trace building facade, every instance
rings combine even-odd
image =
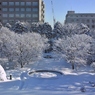
[[[75,13],[75,11],[68,11],[66,15],[65,23],[83,23],[87,25],[90,29],[95,29],[95,13]]]
[[[22,21],[31,23],[32,22],[44,22],[44,8],[45,6],[43,0],[0,0],[0,22],[3,24],[9,23],[12,24],[17,21]]]

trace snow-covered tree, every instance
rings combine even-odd
[[[63,26],[60,22],[56,22],[54,26],[53,33],[53,37],[57,39],[63,37],[64,33],[63,30]]]
[[[88,26],[82,23],[81,24],[73,23],[64,24],[64,25],[59,22],[56,22],[54,26],[53,33],[54,37],[58,39],[58,38],[69,37],[75,34],[88,34],[89,32],[89,28],[87,27]]]
[[[17,45],[18,49],[17,47],[18,54],[18,58],[17,59],[18,62],[21,66],[22,68],[24,64],[27,63],[34,61],[36,61],[40,59],[42,55],[43,52],[47,46],[47,41],[49,41],[45,38],[42,38],[39,34],[35,33],[25,33],[27,34],[19,35],[19,39],[17,41]]]
[[[0,30],[0,55],[1,55],[0,57],[5,58],[7,58],[10,63],[14,63],[14,61],[20,64],[22,68],[25,63],[29,63],[29,62],[37,60],[41,57],[42,53],[48,45],[47,44],[48,40],[44,37],[43,38],[40,34],[34,33],[30,33],[18,34],[9,30],[8,28],[4,27],[3,26]]]
[[[52,28],[50,24],[49,26],[49,24],[45,22],[46,23],[32,23],[31,30],[34,32],[36,32],[40,34],[40,35],[44,35],[49,39],[53,38],[52,37]]]
[[[94,70],[95,72],[95,63],[94,61],[91,65],[91,66]]]
[[[17,46],[16,43],[16,39],[18,39],[17,36],[17,34],[11,31],[7,28],[6,27],[2,27],[0,30],[0,35],[1,33],[0,38],[0,57],[3,58],[7,58],[10,66],[10,63],[12,63],[11,66],[13,64],[14,66],[14,62],[13,62],[17,55],[17,51],[16,50]]]
[[[13,27],[8,23],[6,23],[5,27],[9,28],[10,29]]]
[[[87,62],[87,59],[89,55],[89,51],[91,47],[92,39],[91,37],[85,34],[82,34],[80,35],[77,34],[71,37],[68,37],[65,39],[66,38],[60,39],[55,42],[54,49],[56,52],[61,54],[61,56],[67,60],[67,62],[72,64],[72,69],[74,69],[74,64],[81,65],[83,64],[84,66]]]
[[[12,30],[16,32],[17,33],[21,33],[19,34],[23,33],[26,33],[30,31],[30,26],[28,22],[22,22],[18,21],[12,26]]]

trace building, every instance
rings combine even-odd
[[[90,29],[95,29],[95,13],[75,13],[75,11],[68,11],[66,15],[65,23],[83,23],[87,25]]]
[[[17,21],[20,20],[18,21],[23,21],[31,23],[32,22],[44,22],[44,4],[43,0],[0,0],[0,22],[3,24],[8,23],[12,24]]]

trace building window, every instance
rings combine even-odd
[[[8,11],[8,9],[6,8],[2,8],[2,11]]]
[[[25,14],[27,15],[25,16],[30,18],[31,16],[31,14]]]
[[[14,11],[14,8],[9,8],[9,11],[12,12]]]
[[[15,8],[15,11],[19,11],[19,8]]]
[[[13,20],[9,20],[10,23],[13,23],[15,21]]]
[[[15,14],[15,17],[20,17],[20,14]]]
[[[31,8],[26,8],[26,11],[29,12],[31,11]]]
[[[88,18],[87,20],[88,24],[90,22]]]
[[[35,19],[31,20],[34,22],[38,22],[38,20],[33,20]]]
[[[22,19],[24,16],[25,18],[25,14],[21,14]]]
[[[79,20],[80,19],[76,19],[77,23]]]
[[[94,24],[95,20],[92,20],[92,24],[93,22]]]
[[[31,23],[31,20],[30,20],[25,21]]]
[[[93,26],[92,24],[92,28],[95,28],[94,24]]]
[[[21,8],[21,11],[25,11],[25,8]]]
[[[38,16],[38,14],[33,14],[33,18],[37,18]]]
[[[28,6],[31,6],[31,2],[26,2],[27,7]]]
[[[38,6],[38,2],[33,2],[33,6]]]
[[[78,15],[75,16],[78,17]]]
[[[5,17],[8,17],[8,14],[4,14],[1,16]]]
[[[3,23],[7,23],[8,21],[7,20],[3,20]]]
[[[38,8],[33,8],[33,12],[38,12]]]
[[[21,2],[21,6],[24,6],[25,4],[25,2]]]
[[[21,4],[19,2],[15,2],[15,5],[18,6]]]
[[[72,19],[71,22],[74,22],[74,19]]]
[[[8,2],[2,2],[2,5],[8,5]]]
[[[14,2],[9,2],[9,6],[14,6]]]
[[[14,14],[9,14],[9,17],[14,17]]]

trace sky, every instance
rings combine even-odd
[[[55,19],[55,20],[60,22],[63,23],[64,23],[65,17],[67,13],[67,11],[73,10],[74,11],[77,13],[95,13],[95,0],[49,0],[43,0],[45,4],[45,22],[47,22],[53,26],[53,16],[54,16]],[[53,14],[52,12],[52,8],[51,1],[53,2],[53,5],[54,15]]]

